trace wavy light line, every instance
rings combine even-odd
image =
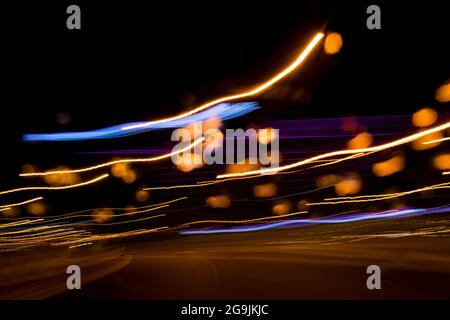
[[[191,144],[181,149],[162,155],[156,157],[146,158],[121,159],[107,162],[85,168],[69,170],[60,170],[41,172],[26,173],[22,173],[18,176],[24,177],[43,176],[55,174],[59,174],[78,173],[90,171],[110,166],[115,164],[128,163],[152,162],[172,157],[173,156],[184,152],[188,150],[205,141],[205,137],[203,137],[196,140]]]
[[[23,137],[24,141],[60,141],[111,138],[133,134],[128,131],[133,131],[133,133],[140,133],[139,129],[149,129],[166,127],[168,122],[172,122],[179,120],[200,112],[211,107],[220,107],[221,104],[244,98],[254,96],[266,90],[273,85],[287,76],[300,66],[324,36],[324,33],[317,33],[297,58],[288,66],[273,77],[255,88],[237,94],[225,96],[208,102],[198,107],[186,112],[170,117],[152,121],[140,123],[124,124],[102,129],[85,132],[75,132],[48,134],[28,134]],[[232,106],[227,109],[220,111],[224,118],[232,118],[255,110],[257,107],[255,103],[252,105],[243,103],[238,105],[237,110],[232,110]],[[177,123],[173,123],[172,126],[183,126],[183,124]],[[166,124],[163,126],[160,124]]]
[[[109,174],[104,174],[102,175],[97,177],[93,179],[80,183],[71,185],[54,187],[27,187],[19,188],[3,191],[0,192],[0,195],[6,194],[23,191],[36,190],[61,190],[74,188],[83,186],[91,184],[99,181],[109,176]]]
[[[40,200],[44,199],[42,198],[44,197],[35,197],[37,198],[30,199],[22,202],[16,203],[5,205],[0,205],[0,209],[6,208],[8,209],[12,207],[18,206],[26,204]]]
[[[242,116],[259,108],[257,102],[244,102],[240,103],[222,103],[214,106],[207,110],[185,118],[180,120],[169,121],[165,123],[157,124],[143,128],[136,128],[132,130],[122,130],[123,127],[145,123],[147,122],[138,122],[121,124],[105,128],[81,132],[64,132],[54,133],[32,134],[26,134],[22,137],[24,141],[69,141],[90,140],[116,138],[137,134],[153,130],[183,127],[191,123],[204,121],[211,118],[218,118],[222,120],[227,120]]]
[[[225,96],[221,98],[215,99],[187,112],[171,117],[153,121],[142,124],[133,125],[122,128],[122,130],[128,130],[150,126],[164,122],[176,120],[193,114],[218,104],[249,97],[256,95],[264,91],[288,75],[300,66],[324,36],[324,33],[317,33],[306,47],[297,58],[294,62],[277,74],[272,78],[255,88],[238,94]]]

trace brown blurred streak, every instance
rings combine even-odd
[[[131,260],[131,256],[125,254],[123,248],[95,244],[92,246],[75,248],[71,249],[67,248],[33,248],[33,251],[26,250],[4,254],[0,266],[0,300],[7,300],[23,299],[30,300],[44,299],[68,291],[66,284],[66,280],[70,275],[66,273],[67,267],[71,265],[78,265],[81,269],[81,274],[82,286],[114,272],[128,265]]]

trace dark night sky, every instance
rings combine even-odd
[[[447,80],[449,68],[448,59],[448,21],[443,2],[415,4],[410,2],[380,3],[382,11],[382,30],[370,31],[365,26],[367,1],[344,4],[312,0],[266,4],[236,1],[180,4],[175,2],[154,3],[145,5],[141,2],[99,1],[78,1],[82,9],[83,29],[79,32],[66,30],[65,23],[67,2],[23,2],[6,6],[2,19],[6,59],[7,98],[11,93],[12,99],[2,108],[24,116],[23,110],[32,115],[26,129],[47,129],[54,124],[54,113],[64,111],[74,113],[74,128],[95,127],[114,122],[150,118],[180,110],[193,94],[197,103],[263,80],[293,58],[311,35],[319,29],[340,31],[344,38],[344,47],[340,56],[332,59],[322,55],[319,59],[328,61],[301,77],[304,85],[314,86],[317,94],[313,99],[325,117],[328,111],[339,115],[334,106],[345,104],[348,111],[361,110],[360,105],[364,100],[364,112],[370,114],[393,110],[386,101],[394,102],[400,112],[410,110],[426,100],[439,84]]]

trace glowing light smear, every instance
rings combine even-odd
[[[366,213],[354,214],[336,217],[331,217],[319,219],[293,219],[277,222],[264,224],[260,224],[252,226],[245,226],[233,228],[201,230],[192,230],[180,231],[179,234],[190,235],[210,234],[227,233],[252,232],[287,227],[297,227],[315,224],[337,224],[370,220],[390,218],[398,218],[416,215],[434,214],[450,212],[450,206],[446,206],[444,207],[426,209],[411,209],[387,211],[376,213]]]
[[[442,138],[429,141],[423,142],[423,144],[432,144],[440,142],[442,142],[450,140],[450,137],[444,137],[446,138]]]
[[[372,152],[377,152],[405,144],[418,139],[431,133],[438,132],[450,128],[450,122],[447,122],[439,126],[431,128],[391,142],[376,146],[358,149],[344,150],[335,151],[322,154],[297,162],[288,165],[272,168],[268,168],[250,171],[239,173],[233,173],[219,175],[215,178],[220,179],[234,177],[238,177],[261,174],[275,174],[279,172],[298,167],[322,159],[336,156]]]
[[[42,134],[27,134],[23,136],[23,141],[29,142],[34,141],[78,141],[83,140],[106,139],[116,138],[133,135],[154,130],[172,128],[180,128],[195,122],[204,121],[211,118],[219,118],[223,120],[227,120],[242,116],[259,108],[257,102],[247,102],[243,103],[222,103],[200,113],[186,117],[182,120],[177,119],[168,121],[163,123],[156,123],[148,126],[146,122],[128,123],[101,129],[83,132],[69,132]],[[124,128],[134,127],[126,130]]]

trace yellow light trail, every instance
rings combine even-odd
[[[450,175],[450,171],[446,171],[446,172],[441,173],[444,175]]]
[[[202,220],[185,223],[169,229],[171,229],[171,230],[180,228],[196,224],[209,223],[216,223],[231,224],[248,223],[262,221],[267,220],[280,219],[284,218],[301,214],[307,213],[307,211],[298,211],[300,212],[296,212],[288,214],[282,215],[265,217],[252,219],[242,220]]]
[[[21,240],[21,244],[35,244],[44,241],[55,240],[59,240],[62,234],[65,237],[74,235],[81,236],[85,235],[90,236],[91,234],[84,231],[78,231],[71,227],[67,228],[61,228],[55,225],[56,226],[45,226],[35,227],[23,230],[0,233],[0,242],[4,242],[13,243]],[[133,220],[109,223],[78,223],[76,227],[90,225],[103,226],[120,225],[124,224],[144,221],[165,216],[165,214],[161,214],[157,215]],[[126,216],[153,211],[171,206],[167,204],[149,208],[144,210],[120,214],[113,216]],[[0,228],[5,227],[9,227],[24,224],[32,224],[37,221],[26,221],[26,223],[22,222],[4,225],[0,225]],[[47,220],[41,219],[37,222],[45,222],[45,223],[57,221],[65,218],[66,217]],[[171,203],[188,198],[186,197],[178,198],[164,203]],[[92,217],[89,215],[79,215],[78,217]],[[3,237],[8,235],[8,238]],[[25,234],[23,235],[16,235],[18,234]]]
[[[16,203],[5,205],[0,205],[0,209],[5,209],[3,208],[9,209],[13,207],[19,206],[33,202],[44,199],[42,198],[44,197],[35,197],[37,198],[30,199],[22,202]]]
[[[152,229],[142,229],[119,233],[100,235],[95,235],[81,239],[78,239],[66,241],[58,243],[54,243],[53,245],[57,245],[62,246],[71,245],[88,242],[92,242],[97,241],[110,239],[125,238],[133,236],[153,233],[168,229],[167,225],[164,227],[160,227]]]
[[[450,140],[450,137],[444,137],[446,138],[442,138],[429,141],[424,142],[421,144],[431,144],[439,142],[442,142]]]
[[[167,205],[163,205],[146,209],[145,210],[129,212],[128,213],[124,213],[116,215],[114,216],[130,216],[148,212],[155,211],[155,210],[167,207],[170,207],[170,205],[166,204]]]
[[[125,216],[132,215],[149,212],[159,208],[166,207],[175,202],[187,199],[189,197],[181,197],[176,199],[175,199],[155,204],[134,208],[99,208],[87,209],[80,211],[52,217],[44,222],[52,222],[70,217],[70,218],[89,217],[92,215],[82,215],[82,213],[89,212],[97,210],[109,210],[132,211],[127,213],[117,214],[113,216]]]
[[[2,239],[2,241],[7,242],[12,242],[18,240],[36,239],[39,237],[46,237],[52,235],[57,235],[63,233],[74,233],[80,232],[73,229],[74,228],[65,229],[61,228],[53,229],[48,229],[48,228],[43,231],[37,232],[36,232],[29,234],[22,234],[24,233],[23,231],[21,235],[13,235],[18,233],[16,233],[10,232],[4,234],[8,236],[9,237]],[[2,236],[3,238],[3,233]]]
[[[3,251],[2,248],[15,250],[32,246],[45,244],[52,245],[50,244],[71,240],[71,241],[80,240],[92,235],[88,232],[84,231],[77,231],[72,228],[66,229],[62,229],[58,228],[43,232],[39,232],[44,229],[38,230],[33,231],[38,231],[32,234],[19,236],[13,236],[3,237],[3,234],[0,235],[0,252]]]
[[[151,229],[141,229],[117,233],[101,235],[93,235],[89,232],[76,230],[73,228],[60,228],[56,226],[35,227],[27,230],[15,231],[8,233],[8,238],[2,238],[0,233],[0,239],[5,242],[5,245],[11,247],[18,245],[35,245],[45,243],[52,245],[65,245],[90,244],[95,241],[119,238],[123,238],[157,232],[164,231],[169,231],[196,224],[207,223],[219,223],[230,224],[249,223],[268,220],[279,219],[306,213],[308,211],[301,211],[294,213],[276,216],[272,216],[245,220],[209,220],[195,221],[183,224],[173,227],[163,227]],[[144,220],[159,217],[165,215],[159,215],[138,220]],[[103,224],[106,225],[121,224],[126,222]],[[11,236],[12,234],[29,233],[29,234]],[[5,246],[0,243],[0,247]]]
[[[222,182],[223,181],[208,181],[204,183],[191,184],[187,185],[176,185],[164,187],[155,187],[143,188],[144,191],[157,190],[168,190],[180,188],[185,188],[202,187],[208,185],[210,185]]]
[[[224,102],[236,100],[256,95],[264,91],[288,75],[300,66],[324,36],[324,33],[317,33],[296,60],[272,78],[253,89],[240,93],[223,97],[206,103],[192,110],[173,117],[152,121],[144,124],[129,126],[122,128],[122,130],[126,130],[143,127],[179,119],[201,111],[217,104]],[[42,176],[53,174],[76,173],[84,172],[120,163],[121,163],[156,161],[185,151],[191,149],[187,146],[186,150],[182,149],[178,153],[174,153],[154,158],[142,159],[129,159],[112,161],[94,166],[81,169],[71,170],[61,170],[32,173],[22,173],[19,175],[23,177]],[[202,140],[191,145],[192,147],[204,140],[202,137]]]
[[[131,223],[144,221],[157,218],[167,216],[164,214],[160,214],[158,215],[152,216],[139,219],[125,221],[109,223],[95,223],[95,225],[101,226],[105,226],[118,225]],[[157,208],[155,208],[151,211],[158,209],[166,207],[170,207],[167,205],[166,206],[162,206]],[[91,223],[80,223],[81,226],[93,224]]]
[[[218,184],[223,183],[228,181],[232,181],[239,180],[257,178],[255,177],[238,177],[234,178],[230,178],[221,180],[210,180],[200,181],[195,184],[181,185],[176,185],[164,187],[156,187],[144,188],[143,190],[149,191],[152,190],[168,190],[180,188],[181,188],[202,187],[210,185]],[[285,174],[294,173],[292,172],[287,172],[289,173],[285,173]]]
[[[20,244],[26,244],[26,245],[42,243],[43,242],[47,242],[51,243],[52,241],[70,238],[80,239],[84,237],[92,235],[89,232],[73,230],[71,229],[67,231],[64,229],[57,229],[52,232],[47,232],[46,234],[38,233],[32,235],[17,237],[12,237],[14,238],[9,237],[1,240],[5,244],[14,246]]]
[[[307,169],[313,169],[315,168],[327,166],[335,164],[349,160],[354,159],[361,157],[366,156],[373,153],[374,152],[369,152],[371,153],[359,153],[348,156],[337,160],[328,160],[330,161],[324,160],[317,160],[312,162],[315,163],[313,162],[323,161],[327,161],[327,162],[312,166]],[[294,172],[296,171],[291,171]]]
[[[216,184],[223,183],[229,181],[256,178],[251,176],[249,177],[241,177],[231,178],[220,180],[209,180],[197,182],[196,184],[176,185],[169,186],[163,187],[156,187],[142,188],[146,191],[157,190],[167,190],[183,188],[190,188],[201,187]],[[327,162],[314,166],[313,166],[308,169],[312,169],[318,167],[330,165],[334,164],[348,160],[368,155],[368,153],[361,153],[346,157],[341,159],[323,160],[317,160],[311,162]],[[290,174],[299,172],[304,170],[297,170],[295,171],[279,173],[282,174]]]
[[[203,137],[196,140],[191,144],[181,149],[162,155],[156,157],[146,158],[121,159],[107,162],[85,168],[69,170],[60,170],[41,172],[25,173],[21,173],[20,176],[22,177],[45,176],[49,175],[58,174],[78,173],[90,171],[106,167],[117,164],[129,163],[152,162],[172,157],[173,156],[182,153],[191,149],[206,140]]]
[[[238,173],[223,174],[216,177],[218,179],[247,176],[251,175],[276,173],[301,166],[322,159],[335,156],[345,155],[352,154],[373,152],[377,152],[408,143],[415,140],[432,133],[444,130],[450,127],[450,121],[439,126],[431,128],[391,142],[376,146],[358,149],[342,150],[331,152],[326,153],[319,155],[300,161],[287,165],[279,167],[273,168],[268,168]]]
[[[110,175],[108,174],[104,174],[102,175],[97,177],[93,179],[80,183],[65,186],[51,187],[27,187],[12,189],[0,192],[0,195],[6,194],[23,191],[36,190],[62,190],[75,188],[92,184],[99,181],[104,179]]]
[[[39,219],[39,221],[34,221],[36,222],[31,224],[34,224],[48,223],[51,222],[60,221],[69,218],[73,219],[76,218],[90,218],[93,216],[91,215],[82,214],[78,215],[70,216],[51,217],[46,220],[47,219]],[[134,211],[132,212],[113,215],[113,217],[118,217],[131,216],[143,213],[145,213],[157,210],[163,208],[171,206],[169,205],[163,205],[155,207],[139,211]],[[89,222],[76,224],[79,226],[89,225],[93,224],[98,225],[110,225],[123,223],[127,223],[132,222],[139,221],[141,220],[132,220],[128,221],[115,223],[91,223]],[[143,220],[161,216],[163,216],[166,214],[161,214],[161,215],[149,217],[142,219]]]
[[[196,108],[184,113],[182,113],[176,116],[170,117],[148,122],[143,124],[133,125],[123,127],[122,130],[127,130],[145,127],[157,124],[180,119],[201,111],[217,104],[249,97],[256,95],[264,91],[279,81],[287,76],[300,66],[320,41],[324,37],[324,33],[317,33],[297,58],[288,66],[273,77],[260,85],[250,90],[242,92],[237,94],[225,96],[208,102]]]
[[[52,222],[62,220],[66,218],[70,218],[91,217],[91,215],[83,215],[83,213],[90,212],[98,210],[125,211],[131,211],[124,214],[117,214],[114,216],[131,215],[147,212],[145,209],[153,208],[156,207],[171,204],[183,200],[188,199],[188,197],[181,197],[175,199],[163,202],[153,204],[140,207],[130,208],[96,208],[86,209],[82,210],[54,216],[44,218],[40,217],[31,217],[28,219],[36,219],[34,220],[29,220],[29,223],[35,224],[39,222]],[[13,218],[1,218],[0,220],[19,220],[23,218],[18,217]]]
[[[82,233],[84,231],[81,231],[75,230],[71,228],[69,229],[59,229],[49,230],[44,232],[40,232],[30,235],[23,235],[5,238],[6,239],[2,239],[2,241],[7,242],[22,241],[26,241],[29,239],[33,240],[33,241],[59,237],[69,235],[73,235]]]
[[[21,221],[4,224],[2,224],[1,223],[0,228],[8,228],[10,227],[23,225],[32,223],[35,221],[31,220],[21,220]],[[2,232],[0,235],[3,234]],[[39,219],[42,220],[44,219]]]
[[[70,249],[86,246],[94,244],[91,242],[86,242],[88,243],[83,243],[75,245],[70,246],[69,249]]]
[[[392,193],[373,195],[366,195],[350,197],[326,198],[324,202],[310,203],[307,206],[328,205],[346,203],[350,203],[367,202],[385,200],[399,197],[407,195],[424,191],[434,190],[441,189],[450,189],[450,182],[449,182],[428,186],[416,189],[402,192]]]
[[[38,231],[54,229],[60,228],[60,226],[54,225],[52,226],[46,226],[34,227],[26,229],[13,231],[3,232],[0,235],[0,237],[8,236],[12,235],[21,234],[25,234],[34,232]],[[69,228],[72,230],[73,230],[73,228]]]

